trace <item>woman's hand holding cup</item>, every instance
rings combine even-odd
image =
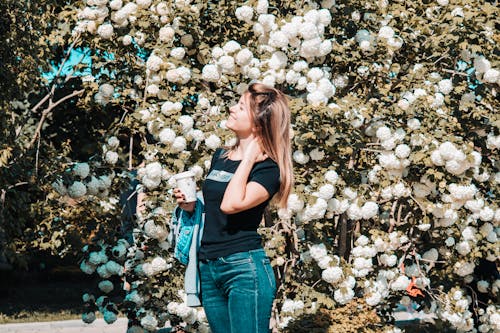
[[[186,198],[184,193],[178,188],[174,188],[173,193],[173,195],[176,200],[177,205],[182,209],[187,212],[192,213],[194,210],[196,202],[186,202]]]

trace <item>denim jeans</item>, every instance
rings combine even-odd
[[[199,265],[201,280],[201,292],[202,302],[212,333],[268,333],[272,306],[276,291],[276,282],[270,262],[263,249],[259,249],[246,252],[241,252],[210,260],[200,260]]]

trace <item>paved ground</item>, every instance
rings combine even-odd
[[[56,321],[52,322],[27,323],[9,324],[0,325],[0,333],[125,333],[127,328],[127,318],[120,318],[113,324],[109,325],[102,319],[97,319],[91,324],[86,324],[81,320]]]
[[[102,318],[101,319],[97,319],[91,324],[86,324],[79,320],[58,321],[50,322],[29,323],[7,324],[0,325],[0,333],[125,333],[127,328],[127,318],[120,318],[114,323],[110,325],[106,324]],[[429,315],[422,316],[417,313],[399,312],[395,312],[395,317],[396,321],[402,323],[414,320],[432,320],[433,316]]]

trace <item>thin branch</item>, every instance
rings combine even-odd
[[[35,176],[38,177],[38,166],[39,158],[40,142],[40,136],[38,136],[37,148],[36,152],[35,167]]]
[[[42,126],[45,120],[48,115],[56,106],[65,101],[75,96],[83,93],[85,89],[81,89],[81,90],[74,91],[70,94],[62,98],[55,103],[52,103],[52,100],[49,101],[49,106],[43,111],[42,116],[38,124],[34,135],[29,145],[28,144],[28,149],[31,148],[39,136],[41,131]]]
[[[132,170],[132,157],[133,141],[133,136],[130,136],[129,149],[129,170]]]

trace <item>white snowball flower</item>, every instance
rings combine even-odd
[[[354,203],[350,205],[347,211],[347,215],[349,218],[350,219],[355,220],[359,220],[363,218],[363,214],[361,208],[356,204]]]
[[[311,257],[315,260],[318,261],[324,257],[327,256],[327,252],[326,247],[322,242],[321,244],[317,244],[310,246],[309,252]]]
[[[495,212],[490,207],[486,206],[479,212],[479,219],[482,221],[487,222],[493,220],[494,215],[495,217]]]
[[[491,69],[491,64],[489,60],[488,60],[483,56],[479,56],[474,58],[473,66],[478,73],[484,73]]]
[[[301,60],[294,63],[292,67],[295,72],[300,72],[306,70],[308,67],[308,63],[305,61]]]
[[[446,95],[450,93],[453,89],[452,79],[445,79],[443,80],[442,80],[438,83],[439,91],[444,94]]]
[[[116,152],[112,151],[107,151],[105,155],[105,159],[107,163],[113,165],[117,163],[119,155]]]
[[[168,235],[168,230],[165,229],[162,225],[158,225],[152,220],[148,220],[144,225],[144,231],[147,236],[156,239],[160,240],[164,240]]]
[[[293,211],[297,212],[298,211],[302,210],[304,206],[304,203],[297,194],[293,193],[289,195],[287,202],[287,207]]]
[[[208,64],[204,66],[202,72],[202,78],[207,81],[212,82],[217,82],[220,78],[220,74],[218,70],[216,65],[210,64]]]
[[[82,179],[86,178],[89,174],[90,170],[88,163],[76,163],[73,168],[72,171],[75,175],[80,177]]]
[[[68,193],[71,198],[79,198],[83,196],[87,193],[87,189],[84,183],[83,183],[79,181],[75,181],[72,185],[68,187]]]
[[[241,45],[237,42],[233,40],[229,40],[223,47],[223,51],[227,54],[230,54],[238,51],[241,50]]]
[[[464,256],[470,253],[471,249],[470,245],[467,241],[463,241],[459,243],[455,245],[455,247],[458,253]]]
[[[243,66],[249,64],[253,57],[253,55],[251,51],[249,49],[245,48],[245,49],[240,50],[235,57],[235,60],[238,65]]]
[[[166,75],[166,79],[169,81],[174,83],[185,84],[190,81],[191,77],[191,70],[186,67],[183,66],[173,69],[167,71]]]
[[[378,204],[372,201],[368,201],[362,206],[361,211],[363,219],[369,219],[377,215],[378,213],[378,208],[379,210]]]
[[[487,293],[489,292],[488,287],[489,289],[489,284],[488,282],[484,280],[481,280],[477,282],[477,288],[479,292],[483,293]],[[500,318],[498,319],[500,320]],[[500,323],[500,321],[498,322]]]
[[[89,312],[87,313],[83,313],[82,316],[82,321],[88,324],[90,324],[95,321],[96,317],[94,312]]]
[[[190,130],[188,133],[189,137],[190,135],[194,141],[199,142],[203,141],[205,138],[204,133],[200,130],[196,129],[194,130]]]
[[[408,145],[404,144],[401,144],[397,146],[395,150],[395,153],[397,157],[403,159],[408,157],[411,151],[410,147]]]
[[[395,33],[393,29],[389,26],[382,26],[380,29],[378,34],[379,38],[389,39],[390,38],[394,37]]]
[[[390,137],[390,138],[386,140],[382,140],[381,142],[381,146],[386,150],[390,150],[394,149],[395,146],[396,148],[396,141],[394,137]]]
[[[444,159],[442,157],[439,149],[435,150],[431,153],[431,161],[432,161],[434,165],[439,166],[443,166],[445,163]]]
[[[192,129],[193,125],[194,125],[194,121],[192,117],[188,115],[183,115],[178,118],[178,122],[182,125],[183,131],[183,132],[187,132]]]
[[[473,273],[474,272],[475,264],[471,262],[456,262],[454,266],[454,272],[458,275],[464,277]]]
[[[158,326],[158,322],[154,315],[150,314],[148,314],[142,318],[141,321],[141,326],[148,330],[149,331],[156,331]]]
[[[172,144],[172,151],[175,153],[180,152],[186,149],[187,145],[186,139],[182,136],[177,136]]]
[[[324,176],[326,181],[327,181],[333,184],[336,184],[339,178],[338,174],[337,173],[335,170],[328,170],[325,174]]]
[[[182,47],[176,47],[178,48],[173,48],[170,53],[170,56],[176,59],[181,60],[184,58],[185,54],[186,53],[184,48]]]
[[[308,103],[314,106],[324,105],[328,103],[328,99],[321,91],[317,90],[313,92],[308,94],[306,100],[307,98]]]
[[[210,135],[210,136],[205,139],[205,143],[208,148],[214,150],[218,148],[221,144],[221,140],[217,135],[213,134]]]
[[[110,148],[114,149],[118,148],[119,144],[120,144],[119,139],[115,136],[110,136],[112,137],[108,138],[107,143]]]
[[[309,154],[312,160],[317,161],[318,161],[322,160],[325,156],[325,152],[316,148],[309,153]]]
[[[170,267],[169,266],[166,261],[166,260],[160,257],[155,257],[151,262],[152,267],[155,274],[166,270]]]
[[[327,282],[331,284],[335,284],[339,282],[341,280],[343,276],[343,272],[341,268],[339,267],[327,267],[322,273],[322,279]]]
[[[324,257],[317,261],[318,265],[321,269],[328,269],[326,268],[330,267],[330,263],[332,260],[333,259],[329,256],[324,256]]]
[[[269,41],[269,45],[271,46],[279,49],[287,47],[289,42],[288,37],[284,32],[277,30],[279,31],[272,31],[270,35]]]
[[[378,138],[381,140],[387,140],[391,138],[392,136],[391,131],[388,127],[384,126],[382,126],[377,129],[376,134],[377,138]]]
[[[349,302],[354,296],[354,292],[352,289],[348,288],[340,288],[336,290],[335,289],[334,296],[335,301],[339,303],[340,304],[345,304]]]
[[[166,27],[162,27],[159,31],[159,38],[161,42],[168,42],[172,41],[175,35],[175,31],[172,27],[168,26],[164,26]]]
[[[380,303],[382,299],[382,295],[380,292],[376,291],[369,294],[369,295],[366,299],[367,304],[371,306],[374,306]]]
[[[264,14],[267,13],[269,5],[267,0],[258,0],[256,8],[256,12],[260,14]]]
[[[380,261],[383,265],[391,267],[397,264],[397,256],[395,255],[390,255],[383,253],[380,257]]]
[[[249,6],[245,5],[240,7],[239,7],[235,10],[235,14],[238,19],[246,22],[249,23],[252,21],[253,15],[253,8]]]
[[[111,39],[113,35],[114,30],[112,24],[106,23],[107,24],[102,24],[98,27],[97,32],[100,36],[101,38],[106,39]]]
[[[484,73],[483,77],[483,81],[490,83],[495,83],[499,81],[500,75],[500,71],[496,69],[489,69]]]
[[[111,281],[107,280],[102,280],[104,281],[99,282],[98,287],[102,292],[107,293],[111,292],[114,288],[113,284]]]
[[[113,0],[109,2],[109,8],[114,9],[112,10],[117,10],[123,7],[123,1],[121,0]]]
[[[152,1],[153,0],[136,0],[136,4],[140,7],[142,8],[146,8],[150,6]]]
[[[95,265],[94,265],[83,260],[80,265],[80,270],[85,273],[90,275],[94,273],[96,268]]]
[[[346,187],[345,189],[344,187],[343,194],[344,196],[351,200],[355,200],[353,199],[357,198],[357,192],[350,187]]]
[[[176,137],[176,133],[171,129],[169,128],[165,128],[160,131],[159,136],[160,142],[164,144],[172,144],[174,141]]]
[[[319,197],[323,199],[328,200],[333,197],[333,196],[335,193],[335,188],[333,185],[329,184],[325,184],[320,187],[318,193]]]
[[[324,74],[323,70],[322,69],[317,67],[313,67],[308,71],[307,76],[312,82],[318,81],[323,78]]]
[[[293,154],[293,160],[296,162],[300,164],[304,164],[308,163],[309,159],[309,155],[302,153],[304,152],[300,150],[296,150]]]
[[[155,72],[159,71],[163,62],[163,60],[159,57],[153,54],[151,54],[146,62],[146,66],[150,71]]]
[[[400,275],[396,280],[391,283],[391,289],[397,291],[401,291],[406,290],[410,282],[409,278],[404,275]]]

